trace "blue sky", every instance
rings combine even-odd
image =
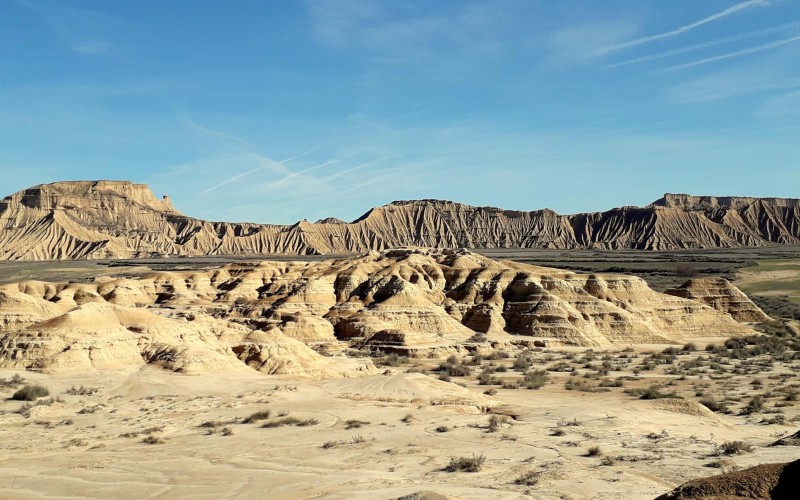
[[[563,214],[651,202],[667,191],[700,194],[800,197],[800,0],[607,0],[389,1],[353,0],[286,1],[134,0],[117,2],[78,0],[0,0],[0,193],[5,194],[39,183],[73,179],[127,179],[150,184],[157,195],[170,194],[175,205],[187,214],[208,219],[284,223],[333,215],[351,221],[370,207],[401,199],[434,198],[526,210],[549,207]]]

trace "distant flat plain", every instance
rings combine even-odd
[[[690,276],[722,276],[734,281],[739,270],[757,274],[777,270],[800,272],[800,246],[773,246],[769,247],[727,249],[705,249],[670,251],[618,250],[620,251],[524,249],[514,248],[470,249],[491,258],[511,260],[531,264],[590,273],[616,273],[636,275],[646,279],[653,288],[661,290],[680,285]],[[0,262],[0,284],[11,283],[23,280],[68,281],[80,281],[102,275],[113,276],[135,276],[157,271],[174,271],[215,268],[230,262],[242,262],[263,260],[284,261],[318,261],[350,257],[354,254],[312,255],[267,254],[263,255],[229,256],[179,257],[170,258],[24,262],[20,261]],[[755,293],[771,288],[769,283],[751,287]],[[792,286],[778,283],[778,289]]]

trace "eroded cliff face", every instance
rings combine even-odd
[[[401,201],[372,209],[351,224],[331,218],[312,223],[303,220],[293,225],[238,224],[204,221],[179,214],[167,199],[157,200],[146,186],[122,181],[55,182],[21,191],[0,201],[0,259],[17,260],[124,258],[169,255],[249,255],[279,253],[303,255],[360,252],[410,246],[449,248],[581,248],[658,250],[800,244],[800,201],[791,199],[723,198],[668,195],[647,207],[622,207],[605,212],[563,215],[547,210],[524,212],[472,206],[437,200]]]
[[[718,310],[729,314],[739,322],[760,322],[769,321],[769,317],[741,291],[724,278],[717,277],[691,279],[679,287],[664,291],[667,294],[702,302]]]
[[[414,356],[436,356],[479,348],[478,332],[497,345],[565,345],[603,347],[634,343],[673,343],[696,337],[743,335],[754,332],[728,315],[700,302],[652,291],[640,278],[610,275],[588,275],[509,262],[499,262],[462,250],[401,249],[334,261],[238,263],[207,271],[158,273],[141,279],[99,279],[92,283],[60,284],[30,281],[0,287],[0,367],[51,370],[120,369],[152,363],[189,374],[248,367],[263,372],[319,377],[342,376],[375,372],[374,366],[361,358],[323,357],[309,347],[322,347],[335,354],[347,348],[401,352]]]

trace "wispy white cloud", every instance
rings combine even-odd
[[[751,54],[771,50],[800,41],[800,35],[786,39],[780,40],[757,46],[737,51],[716,56],[710,57],[687,63],[672,66],[664,69],[663,71],[683,69],[711,63]]]
[[[800,21],[790,23],[768,28],[717,39],[672,50],[660,52],[653,54],[637,58],[606,65],[601,68],[605,70],[631,65],[649,62],[694,52],[754,38],[766,36],[784,31],[800,28]]]
[[[771,0],[746,0],[714,14],[669,31],[653,35],[646,36],[620,43],[607,46],[599,50],[600,53],[606,53],[629,48],[668,38],[682,34],[701,26],[724,18],[749,8],[758,7],[764,7],[771,4]]]
[[[265,167],[259,166],[228,178],[210,187],[202,192],[202,194],[207,194],[219,188],[224,186],[235,182],[245,177],[260,171],[264,170]]]
[[[181,119],[181,123],[185,126],[206,136],[223,141],[223,144],[228,144],[240,149],[256,149],[256,146],[250,142],[239,137],[214,129],[204,126],[188,118],[184,117]]]

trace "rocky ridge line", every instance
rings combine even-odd
[[[122,181],[74,181],[39,185],[0,199],[0,260],[102,259],[171,256],[288,254],[309,255],[364,252],[407,246],[450,248],[518,248],[671,250],[689,248],[727,248],[781,244],[800,244],[800,200],[772,198],[702,197],[669,194],[646,207],[623,207],[601,212],[560,215],[548,209],[525,212],[473,206],[438,200],[400,201],[372,209],[350,224],[331,218],[312,223],[304,220],[292,225],[210,222],[178,213],[166,197],[159,201],[145,185]]]

